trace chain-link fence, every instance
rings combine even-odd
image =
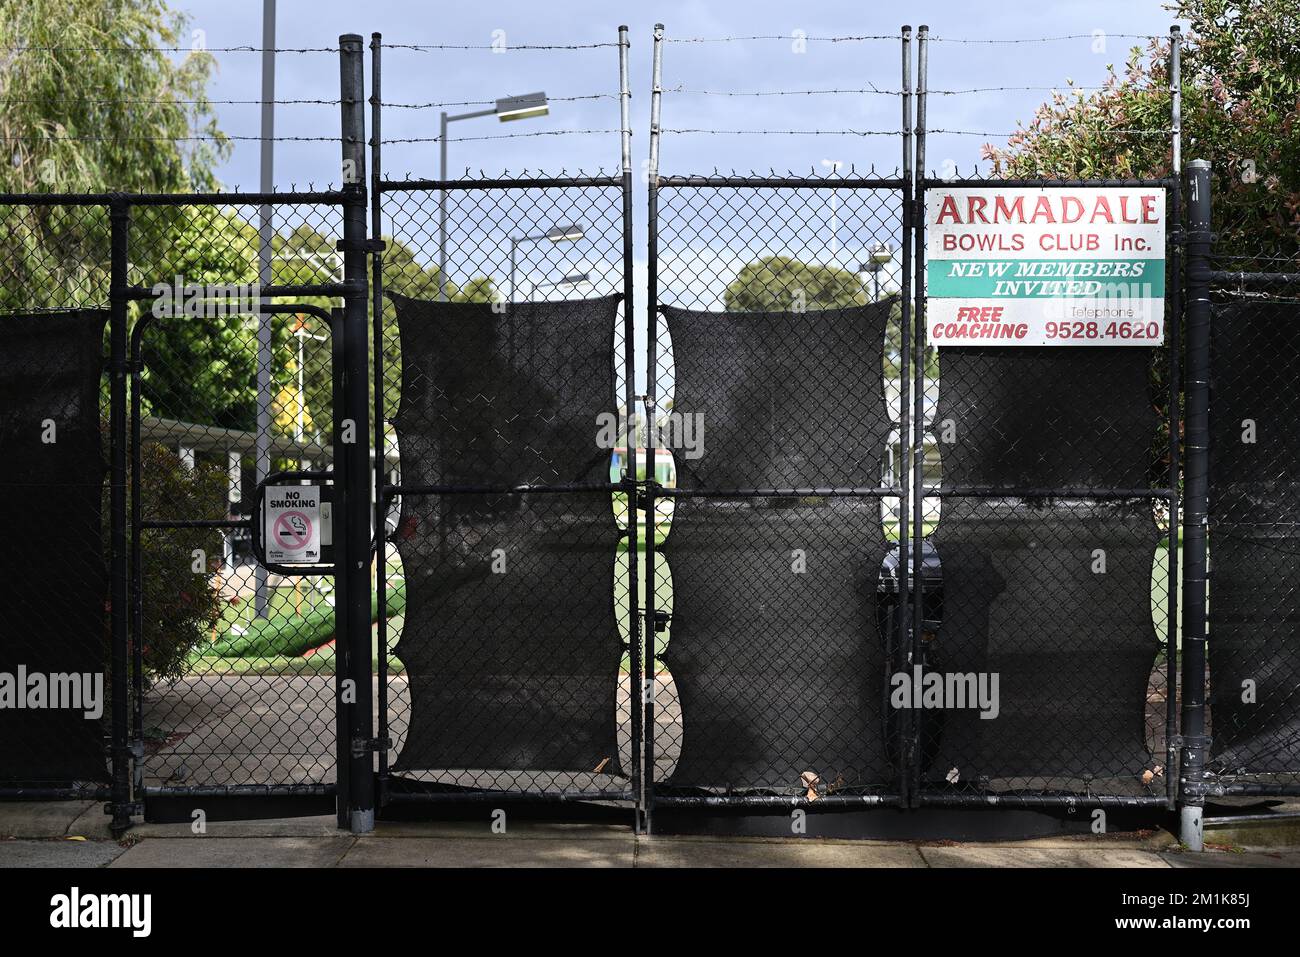
[[[397,457],[380,487],[388,548],[380,547],[379,736],[392,744],[380,757],[381,786],[387,799],[412,800],[485,791],[507,796],[630,796],[634,763],[632,635],[638,604],[631,592],[637,529],[629,529],[636,450],[628,447],[630,316],[625,315],[625,176],[566,177],[441,183],[383,182],[376,195],[384,244],[378,269],[384,297],[376,330],[376,442]]]
[[[1300,417],[1291,373],[1300,368],[1300,341],[1294,324],[1300,304],[1300,250],[1295,231],[1270,212],[1276,206],[1277,171],[1269,168],[1269,157],[1219,156],[1205,175],[1212,202],[1212,245],[1208,262],[1210,349],[1209,403],[1207,716],[1206,784],[1209,794],[1292,794],[1300,792],[1300,666],[1292,640],[1300,599],[1300,528],[1296,424]]]
[[[720,798],[753,804],[797,798],[860,803],[897,800],[902,791],[899,735],[882,691],[898,657],[898,604],[888,587],[887,553],[896,569],[901,530],[899,439],[908,394],[904,333],[907,182],[879,177],[754,177],[658,177],[651,221],[651,263],[656,289],[649,347],[645,434],[664,473],[655,475],[653,539],[647,530],[650,623],[657,624],[646,725],[656,804],[685,806]]]

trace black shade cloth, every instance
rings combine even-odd
[[[955,768],[961,782],[987,777],[1129,774],[1152,766],[1143,728],[1148,683],[1158,645],[1152,622],[1151,568],[1159,533],[1149,500],[1092,502],[1018,498],[965,498],[946,495],[934,543],[943,570],[943,616],[937,639],[927,651],[940,672],[999,674],[999,717],[981,720],[978,709],[952,710],[926,725],[938,740],[928,779],[941,782]],[[1015,490],[1076,488],[1104,490],[1146,488],[1158,418],[1149,395],[1150,348],[1031,348],[961,347],[940,350],[940,402],[935,416],[944,490],[968,487]],[[1094,573],[1094,551],[1104,551],[1106,573]]]
[[[998,674],[998,715],[982,720],[978,709],[948,710],[925,727],[943,727],[937,741],[922,742],[927,751],[937,750],[926,776],[939,783],[955,768],[962,783],[989,778],[1139,774],[1154,763],[1145,743],[1145,709],[1149,679],[1159,645],[1153,628],[1150,583],[1153,556],[1160,536],[1148,502],[1030,502],[1014,499],[985,500],[946,498],[934,543],[942,562],[944,618],[928,652],[930,666],[941,673]],[[1105,574],[1094,573],[1095,549],[1105,551]]]
[[[597,415],[615,411],[612,357],[617,296],[586,300],[511,304],[505,312],[495,312],[492,305],[424,301],[394,295],[402,349],[402,387],[399,413],[392,420],[400,436],[404,484],[450,484],[474,486],[608,484],[610,450],[596,446]]]
[[[940,397],[935,429],[941,450],[944,487],[977,485],[1011,489],[1074,488],[1142,488],[1148,486],[1148,469],[1158,418],[1150,400],[1149,373],[1151,349],[1131,347],[1049,347],[1035,348],[962,347],[940,349]]]
[[[676,685],[682,712],[682,748],[670,785],[799,791],[803,771],[816,773],[825,786],[876,787],[891,783],[881,716],[885,663],[875,619],[876,584],[885,546],[878,498],[720,499],[678,498],[667,545],[674,600],[672,637],[662,657]],[[882,392],[882,354],[889,303],[796,313],[713,313],[664,308],[672,340],[676,379],[673,413],[699,416],[703,429],[699,458],[674,448],[679,487],[696,490],[879,487],[890,422]],[[801,556],[806,570],[794,572]]]
[[[676,685],[683,719],[680,757],[668,784],[680,786],[798,790],[802,772],[814,771],[826,786],[887,786],[891,780],[881,720],[885,657],[875,621],[876,583],[885,548],[877,499],[827,499],[817,503],[775,508],[770,500],[712,500],[693,497],[677,501],[668,550],[673,584],[673,630],[662,658]],[[801,556],[806,570],[794,572]]]
[[[1262,773],[1300,770],[1300,385],[1300,307],[1293,303],[1263,302],[1215,305],[1213,313],[1209,540],[1211,575],[1208,646],[1213,766],[1220,771]],[[1252,681],[1255,701],[1242,701]]]
[[[701,416],[704,456],[689,458],[682,449],[674,449],[678,487],[694,489],[878,486],[881,480],[880,465],[890,426],[882,394],[882,354],[890,302],[858,307],[801,312],[719,313],[664,307],[672,343],[676,378],[673,414]]]
[[[0,710],[0,780],[52,784],[107,781],[104,730],[108,713],[107,577],[102,526],[104,463],[101,447],[99,402],[104,328],[107,314],[98,310],[0,318],[0,525],[8,542],[0,551],[0,669],[12,682],[22,666],[29,675],[91,675],[99,678],[105,715],[99,720],[86,719],[84,709]]]
[[[615,713],[621,646],[613,604],[616,529],[608,490],[574,493],[404,495],[397,541],[407,581],[407,616],[395,654],[405,666],[412,694],[409,729],[394,769],[503,769],[577,772],[618,771]],[[597,415],[612,410],[614,297],[590,301],[516,304],[499,314],[488,305],[428,302],[396,297],[404,373],[401,411],[396,420],[404,485],[608,484],[609,450],[597,446]]]

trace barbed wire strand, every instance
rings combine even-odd
[[[618,41],[583,44],[502,44],[498,45],[432,44],[381,44],[384,49],[406,50],[421,52],[444,51],[480,51],[507,52],[523,50],[538,51],[563,51],[601,49],[619,46]]]

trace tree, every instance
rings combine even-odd
[[[199,49],[178,60],[158,49],[189,45],[186,16],[171,11],[162,0],[27,0],[0,4],[0,136],[6,159],[0,166],[0,192],[182,191],[214,188],[216,165],[230,147],[218,128],[204,89],[216,62]],[[106,210],[94,207],[6,207],[0,209],[0,228],[10,240],[0,264],[0,308],[25,309],[107,301],[109,247]]]
[[[804,263],[791,257],[771,255],[745,265],[727,288],[724,301],[726,310],[733,312],[805,310],[840,308],[865,304],[868,300],[856,273],[835,267]]]
[[[1300,261],[1300,132],[1297,128],[1297,107],[1300,96],[1300,10],[1294,0],[1178,0],[1169,8],[1190,26],[1184,46],[1181,77],[1184,158],[1205,158],[1213,163],[1216,246],[1220,256],[1234,259],[1234,268],[1280,271]],[[1016,177],[1164,177],[1172,174],[1167,40],[1132,49],[1122,73],[1113,67],[1102,89],[1087,94],[1067,87],[1039,107],[1032,122],[1019,128],[1004,147],[984,146],[994,174]]]

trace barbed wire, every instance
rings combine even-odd
[[[211,99],[198,100],[190,99],[79,97],[56,96],[51,98],[29,97],[0,97],[0,102],[19,103],[44,103],[52,99],[59,102],[71,103],[75,102],[93,104],[160,105],[321,105],[337,106],[343,102],[339,99],[319,99],[233,100]]]
[[[1101,38],[1152,40],[1169,39],[1167,34],[1157,35],[1118,33],[1110,33],[1102,31],[1098,33],[1076,34],[1023,38],[973,38],[928,36],[929,42],[942,42],[960,44],[1016,44],[1041,43],[1080,40],[1095,40]]]
[[[250,46],[216,47],[155,47],[133,46],[128,47],[43,45],[17,45],[6,47],[0,47],[0,52],[11,53],[36,52],[105,53],[263,53],[267,52],[300,54],[313,53],[339,53],[339,47],[307,47],[269,48]]]
[[[674,37],[664,36],[663,41],[667,43],[691,43],[695,44],[752,41],[781,40],[785,41],[796,40],[837,43],[848,42],[878,41],[885,40],[896,41],[901,38],[896,33],[886,35],[837,35],[817,36],[787,35],[762,35],[707,37]]]
[[[1084,130],[1080,128],[1074,128],[1056,131],[1023,129],[1012,132],[1005,132],[935,128],[926,131],[927,135],[938,134],[1006,138],[1016,135],[1029,134],[1036,137],[1054,137],[1076,135],[1082,132],[1103,135],[1150,135],[1169,136],[1175,131],[1171,128],[1119,129],[1096,129]]]
[[[666,134],[752,135],[822,135],[881,136],[902,136],[902,130],[870,130],[836,129],[823,130],[817,129],[716,129],[694,128],[665,128],[660,131]]]
[[[441,51],[482,51],[505,52],[520,50],[543,51],[585,50],[618,47],[618,41],[581,44],[525,44],[477,45],[455,44],[381,44],[382,48],[422,52]]]
[[[763,97],[774,96],[856,94],[900,95],[902,91],[874,88],[840,89],[842,88],[797,90],[743,91],[730,91],[695,89],[686,88],[680,84],[676,87],[664,88],[662,92],[692,95],[701,95],[735,97]]]
[[[236,134],[167,136],[99,134],[34,134],[30,136],[14,135],[0,137],[0,142],[25,142],[33,140],[50,141],[114,141],[203,142],[248,141],[291,142],[299,141],[312,142],[339,142],[339,136],[278,136],[268,137]]]
[[[588,135],[621,134],[621,129],[567,129],[564,130],[541,131],[448,138],[447,143],[556,136],[569,135]],[[381,145],[411,143],[435,143],[440,141],[440,136],[387,139],[380,139]]]
[[[386,107],[417,110],[422,109],[473,106],[489,106],[495,104],[496,100],[479,100],[477,101],[457,101],[420,103],[392,102],[385,101],[380,104]],[[547,96],[548,102],[571,102],[604,99],[616,100],[620,98],[619,94],[613,93],[597,93],[590,94],[567,96]]]

